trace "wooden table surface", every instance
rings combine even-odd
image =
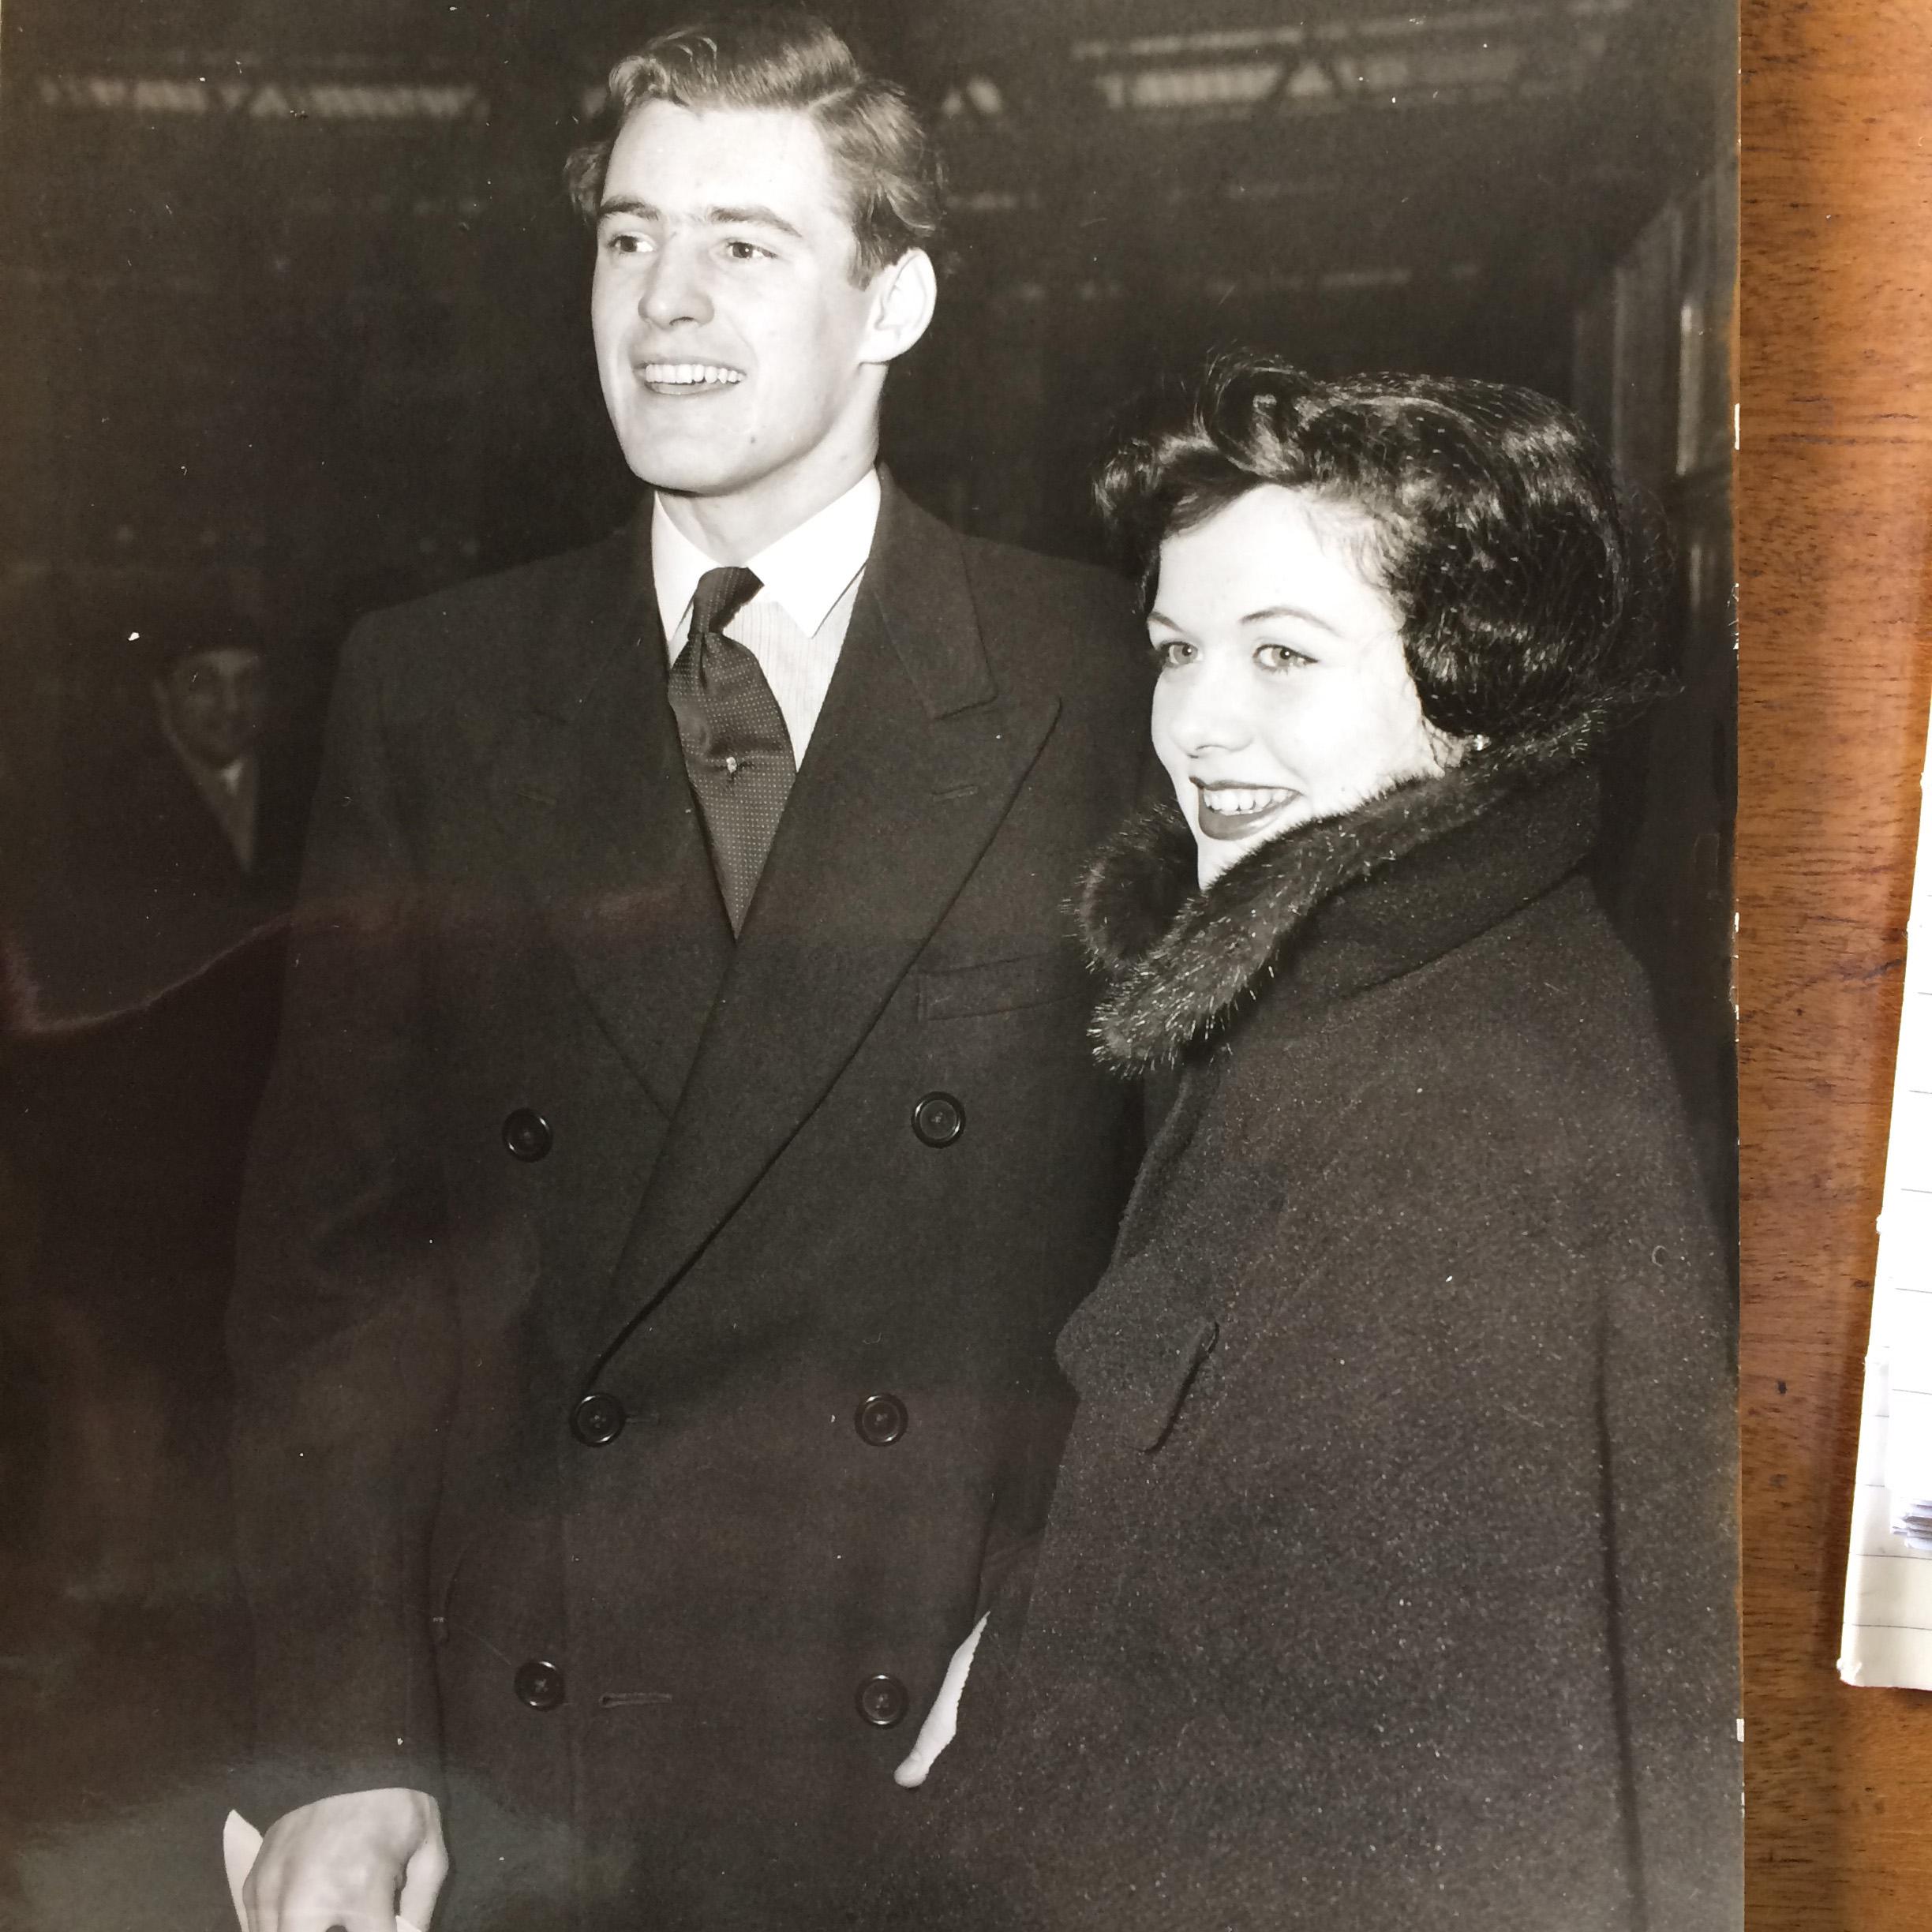
[[[1741,747],[1738,844],[1744,1321],[1742,1355],[1749,1932],[1899,1932],[1932,1926],[1932,1693],[1846,1688],[1835,1675],[1852,1474],[1902,968],[1909,879],[1932,672],[1926,643],[1932,462],[1932,0],[1746,0],[1740,94],[1743,151],[1739,514]]]

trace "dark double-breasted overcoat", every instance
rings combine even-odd
[[[366,620],[345,652],[295,930],[283,1041],[255,1145],[232,1335],[241,1390],[239,1509],[260,1657],[264,1810],[335,1791],[402,1783],[444,1792],[455,1869],[447,1908],[463,1926],[814,1923],[911,1806],[890,1779],[957,1640],[1042,1513],[1067,1411],[1051,1338],[1103,1267],[1136,1152],[1129,1092],[1091,1062],[1088,989],[1067,904],[1086,853],[1132,803],[1144,740],[1146,675],[1125,589],[1099,573],[958,537],[891,489],[837,671],[739,941],[725,923],[680,756],[644,545],[631,534]]]

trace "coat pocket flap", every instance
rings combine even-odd
[[[940,971],[923,970],[917,976],[918,1015],[921,1020],[935,1020],[994,1013],[1043,1004],[1091,992],[1091,983],[1079,957],[1069,945],[1049,951]]]
[[[1130,1264],[1110,1275],[1061,1330],[1057,1352],[1061,1366],[1080,1395],[1083,1416],[1106,1422],[1144,1452],[1158,1451],[1167,1440],[1200,1369],[1219,1342],[1219,1323],[1163,1275]]]

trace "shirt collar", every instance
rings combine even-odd
[[[183,766],[192,774],[201,775],[210,782],[218,784],[230,796],[238,795],[254,753],[248,751],[224,766],[214,766],[197,757],[178,733],[165,704],[159,706],[159,724],[163,737]]]
[[[848,491],[746,561],[764,586],[755,601],[776,601],[807,636],[813,636],[864,566],[870,553],[882,503],[881,481],[876,468],[870,469]],[[654,500],[650,532],[653,579],[666,640],[674,642],[688,612],[700,578],[718,563],[676,526],[658,498]]]

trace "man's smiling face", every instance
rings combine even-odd
[[[769,540],[840,493],[873,461],[885,362],[893,352],[876,324],[890,268],[862,286],[853,279],[855,243],[841,185],[817,125],[803,112],[732,110],[695,111],[654,100],[630,118],[613,146],[603,189],[592,300],[593,333],[604,398],[630,468],[704,520],[721,515]]]

